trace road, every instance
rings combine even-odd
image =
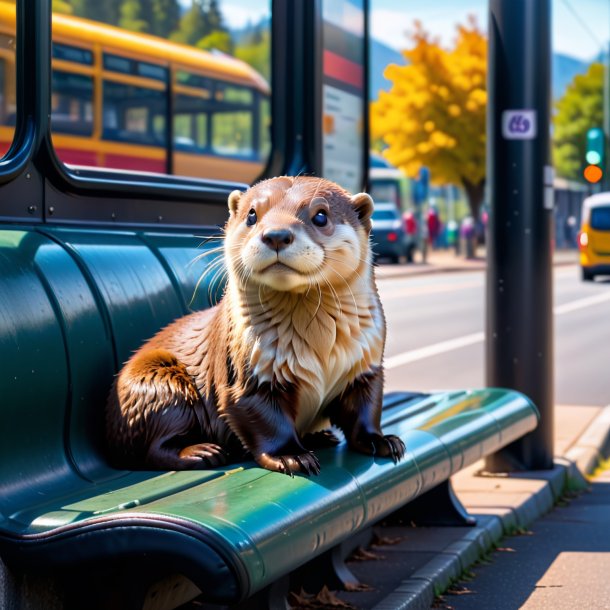
[[[386,391],[404,389],[424,391],[485,386],[484,349],[485,305],[485,272],[475,271],[379,279],[378,285],[388,324],[388,337],[385,354],[386,370]],[[610,277],[589,284],[581,281],[578,266],[572,265],[554,268],[555,372],[555,404],[580,405],[608,405],[610,401]]]

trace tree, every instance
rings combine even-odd
[[[73,10],[74,15],[113,25],[117,25],[120,18],[120,8],[123,0],[104,0],[103,2],[99,0],[70,0]]]
[[[69,15],[73,13],[73,8],[69,1],[63,0],[52,0],[52,12],[55,13],[67,14]]]
[[[238,40],[235,46],[235,57],[244,61],[250,65],[269,81],[270,79],[271,48],[270,33],[270,29],[262,22],[254,27],[249,35],[245,36],[242,40]]]
[[[120,16],[118,24],[121,28],[137,32],[148,32],[150,28],[149,24],[143,17],[142,12],[142,8],[140,4],[140,0],[124,0],[124,1],[120,8]]]
[[[444,49],[416,22],[411,38],[414,46],[402,52],[409,64],[403,66],[389,65],[384,74],[393,84],[390,92],[381,92],[378,101],[372,104],[371,119],[372,140],[381,137],[387,145],[384,156],[411,177],[416,177],[422,165],[429,168],[432,182],[436,184],[460,184],[466,192],[472,216],[477,220],[483,200],[485,177],[487,40],[478,27],[474,18],[470,18],[467,26],[457,25],[457,40],[453,49]]]
[[[193,0],[190,8],[185,11],[180,19],[178,29],[169,37],[174,41],[190,45],[194,45],[203,38],[209,34],[206,16],[202,2],[202,0]]]
[[[233,54],[233,42],[230,34],[226,31],[215,30],[197,42],[197,47],[206,50],[217,50],[227,54]]]
[[[149,23],[150,27],[148,31],[150,33],[167,39],[178,27],[180,19],[180,6],[177,0],[142,0],[142,18]]]
[[[600,63],[592,63],[585,74],[577,75],[568,86],[563,96],[556,104],[556,112],[553,123],[553,161],[557,174],[565,178],[582,180],[582,171],[585,163],[586,141],[586,132],[593,127],[603,127],[603,104],[604,66]]]

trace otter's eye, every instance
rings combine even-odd
[[[313,224],[319,227],[323,227],[327,225],[328,221],[328,217],[326,212],[324,210],[320,210],[313,216],[312,220]]]
[[[251,208],[248,214],[246,222],[247,226],[251,226],[255,224],[257,220],[257,216],[255,210]]]

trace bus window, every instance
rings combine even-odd
[[[15,1],[10,2],[3,2],[0,6],[0,157],[4,156],[12,143],[16,118],[16,91],[15,58],[16,39],[15,30]]]
[[[93,78],[92,128],[89,124],[81,133],[55,130],[54,144],[64,162],[129,170],[138,169],[221,180],[252,182],[263,172],[270,151],[270,33],[271,1],[245,2],[241,0],[206,2],[199,0],[164,0],[162,9],[152,11],[148,2],[135,3],[128,17],[120,2],[81,2],[67,0],[53,4],[54,70],[72,72],[66,68],[68,63],[84,68],[75,71]],[[80,91],[64,92],[67,97],[81,101],[83,82],[72,81],[72,85],[81,87]],[[81,154],[76,162],[70,152],[78,148]],[[167,123],[171,108],[171,123]]]
[[[208,136],[208,124],[209,116],[204,108],[205,100],[199,97],[180,94],[175,96],[174,103],[173,125],[174,135],[174,147],[176,150],[196,152],[197,151],[204,151],[209,147]]]
[[[252,139],[253,127],[253,117],[252,112],[246,111],[240,112],[217,112],[212,115],[212,151],[220,155],[239,156],[252,156],[254,152]]]
[[[109,81],[105,81],[103,87],[103,139],[165,148],[167,145],[166,138],[165,121],[167,113],[167,101],[165,92],[138,86]]]
[[[90,50],[65,44],[53,43],[52,47],[52,55],[54,59],[62,60],[84,65],[93,65],[93,54]]]
[[[51,125],[54,132],[67,134],[91,136],[93,132],[93,79],[89,76],[54,70],[52,76],[52,106]]]

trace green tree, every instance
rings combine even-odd
[[[196,47],[206,50],[216,50],[233,55],[233,42],[231,36],[228,31],[215,30],[197,42]]]
[[[558,175],[568,179],[582,180],[582,171],[585,163],[586,141],[586,132],[593,127],[603,127],[603,102],[604,66],[600,63],[592,63],[585,74],[577,75],[568,86],[563,96],[556,104],[556,111],[553,122],[553,162]]]
[[[67,14],[73,14],[73,8],[69,1],[63,0],[52,0],[52,12],[56,13]]]
[[[170,34],[178,28],[180,19],[180,8],[178,0],[142,0],[142,18],[149,23],[149,33],[165,38],[169,38]]]
[[[205,49],[215,48],[231,54],[233,50],[233,42],[229,31],[225,24],[218,0],[192,0],[192,5],[181,17],[178,28],[170,37],[172,40]]]
[[[224,23],[224,19],[220,7],[218,0],[208,0],[204,8],[206,15],[208,31],[208,34],[217,31],[228,32],[228,31]]]
[[[124,1],[120,8],[120,16],[118,24],[121,28],[137,32],[146,32],[150,31],[149,23],[143,18],[140,0],[124,0]]]
[[[467,26],[457,26],[458,34],[455,47],[444,50],[417,22],[411,38],[414,45],[403,53],[408,62],[405,66],[389,65],[384,75],[394,83],[390,92],[381,92],[379,99],[371,108],[371,139],[383,138],[387,146],[384,153],[388,160],[411,177],[416,177],[422,165],[429,168],[432,182],[438,184],[452,183],[461,185],[465,190],[473,218],[478,218],[484,194],[486,133],[486,102],[487,40],[476,24],[472,18]]]
[[[120,9],[122,4],[122,0],[70,0],[73,10],[74,15],[113,25],[117,25],[120,19]]]
[[[268,82],[270,79],[271,51],[270,31],[268,27],[261,23],[235,45],[235,57],[247,63],[263,76]]]
[[[179,22],[178,29],[169,36],[174,41],[190,45],[194,45],[208,34],[207,21],[202,0],[193,0],[191,6],[182,16]]]

